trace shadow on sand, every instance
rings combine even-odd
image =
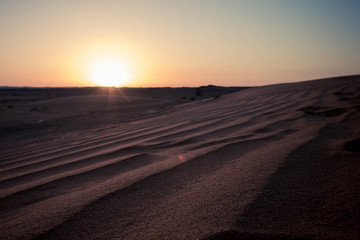
[[[283,235],[272,235],[266,234],[250,233],[234,231],[230,230],[230,231],[219,232],[219,233],[203,238],[202,240],[309,240],[313,238],[299,238]]]

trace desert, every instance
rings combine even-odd
[[[5,88],[0,90],[0,127],[1,131],[0,142],[0,239],[325,239],[343,239],[354,240],[360,237],[360,75],[355,75],[298,82],[243,88],[226,88],[211,86],[196,88],[155,88],[143,89],[121,88],[43,88],[39,89]]]

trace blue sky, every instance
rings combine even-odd
[[[358,74],[360,69],[360,1],[310,0],[294,1],[274,0],[232,1],[234,0],[216,1],[212,0],[184,1],[168,0],[144,1],[69,1],[14,0],[0,2],[0,28],[2,35],[0,39],[0,85],[29,86],[87,86],[92,84],[87,75],[90,62],[104,55],[115,56],[128,63],[133,72],[133,78],[128,86],[196,86],[206,84],[229,85],[261,85],[275,83],[297,81],[339,75]]]

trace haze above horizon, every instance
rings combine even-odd
[[[212,0],[184,1],[156,0],[118,1],[112,0],[96,1],[92,0],[60,1],[30,0],[2,0],[0,4],[0,86],[66,87],[79,86],[95,86],[89,76],[92,64],[100,59],[117,59],[127,67],[122,71],[129,71],[131,77],[124,86],[133,87],[166,87],[197,86],[210,84],[225,86],[252,86],[314,79],[334,76],[360,74],[360,1],[322,0],[315,1],[257,0],[234,0],[218,1]]]

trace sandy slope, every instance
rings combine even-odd
[[[179,105],[160,115],[155,114],[125,123],[91,131],[84,131],[67,140],[55,139],[49,142],[0,151],[0,233],[2,239],[20,239],[38,237],[44,239],[267,239],[360,239],[360,156],[358,142],[345,149],[345,144],[360,137],[360,76],[354,76],[248,89],[224,96]],[[149,110],[143,105],[143,111]]]

